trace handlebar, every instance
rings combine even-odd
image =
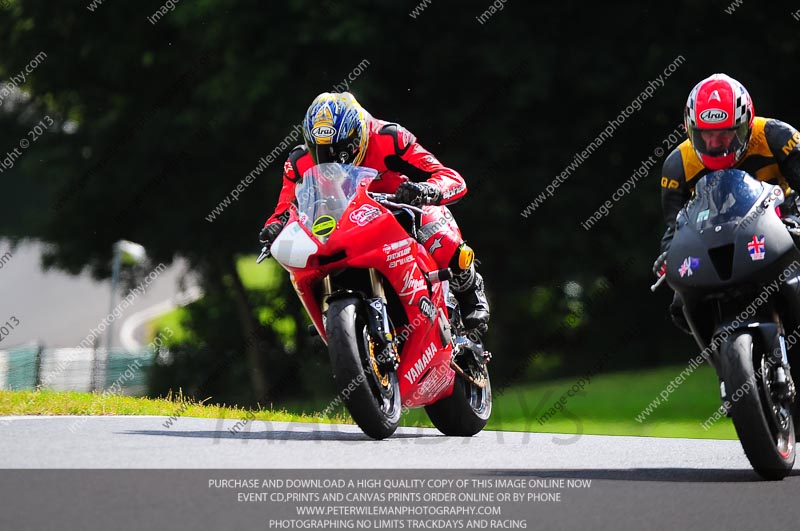
[[[256,263],[259,264],[271,256],[270,248],[266,245],[264,245],[258,258],[257,259]]]
[[[409,204],[393,202],[397,195],[393,194],[367,192],[370,197],[380,204],[388,208],[397,210],[402,209],[408,209],[421,215],[423,214],[423,210],[420,208]]]
[[[666,279],[666,275],[661,275],[658,279],[650,288],[651,292],[655,292]]]

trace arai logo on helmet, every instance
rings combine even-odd
[[[728,118],[728,113],[724,110],[713,108],[715,109],[708,109],[702,112],[699,117],[703,121],[707,123],[718,123],[726,121]]]
[[[311,131],[311,134],[316,138],[329,138],[334,136],[336,132],[335,128],[330,126],[324,125],[314,127]]]

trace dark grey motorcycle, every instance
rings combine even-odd
[[[800,254],[791,231],[800,232],[779,216],[779,208],[790,208],[780,187],[761,182],[741,170],[723,170],[706,175],[696,184],[694,197],[678,215],[676,231],[668,252],[666,281],[684,301],[684,313],[698,345],[708,352],[719,377],[724,411],[731,417],[745,453],[756,472],[766,479],[781,479],[791,473],[796,453],[795,425],[797,421],[796,396],[785,338],[800,327]]]

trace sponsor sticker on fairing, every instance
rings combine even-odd
[[[390,262],[388,267],[391,269],[411,262],[414,260],[414,256],[408,256],[403,258]]]
[[[325,237],[331,234],[331,232],[335,229],[336,225],[336,219],[329,215],[322,215],[317,218],[314,222],[312,226],[312,232],[315,236],[320,237]]]
[[[384,253],[388,254],[393,251],[409,246],[413,240],[410,238],[405,239],[401,240],[390,243],[384,244],[383,249],[382,247]]]
[[[427,377],[419,384],[418,393],[430,396],[435,396],[444,390],[451,381],[454,371],[448,367],[440,365],[430,371]]]
[[[407,247],[400,250],[394,252],[390,252],[387,256],[386,260],[388,261],[395,260],[410,254],[411,252],[411,247]]]
[[[691,276],[696,269],[699,268],[700,260],[701,259],[689,256],[683,262],[678,271],[681,277],[682,278],[686,276]]]
[[[418,266],[414,263],[411,268],[404,273],[403,284],[398,294],[400,298],[405,300],[407,305],[413,305],[418,293],[422,292],[423,294],[427,292],[427,285],[424,278],[421,277],[421,273]],[[420,277],[416,277],[418,273]]]
[[[418,306],[422,314],[426,316],[429,320],[433,321],[436,311],[435,307],[430,298],[424,296],[419,300]]]
[[[766,239],[764,235],[759,236],[753,235],[752,239],[747,245],[748,250],[751,260],[755,261],[760,260],[764,260],[766,252],[766,245],[765,241]]]
[[[421,357],[407,372],[404,376],[405,376],[409,383],[414,383],[420,376],[433,358],[437,351],[435,344],[431,343],[423,353]]]
[[[380,209],[370,205],[363,205],[352,212],[349,217],[350,221],[359,226],[364,226],[380,216]]]

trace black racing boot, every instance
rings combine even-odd
[[[484,282],[482,276],[475,271],[475,267],[472,263],[468,269],[453,277],[451,284],[454,294],[459,304],[460,311],[465,328],[469,331],[475,330],[482,334],[488,330],[488,324],[490,317],[490,311],[484,288]]]

